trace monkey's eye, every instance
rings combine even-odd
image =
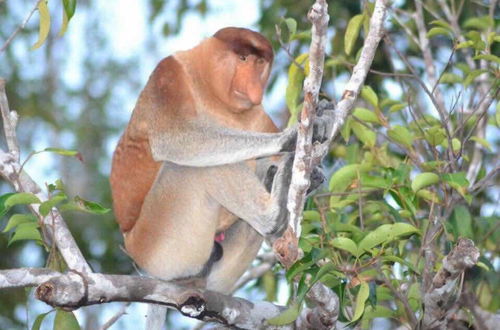
[[[247,56],[243,55],[239,55],[239,59],[242,61],[246,61],[247,60]]]
[[[264,59],[262,58],[258,58],[257,61],[258,64],[263,64],[264,63]]]

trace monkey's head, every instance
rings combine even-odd
[[[259,33],[243,28],[228,27],[220,30],[211,38],[218,44],[216,54],[212,59],[211,66],[213,76],[218,80],[216,84],[212,84],[215,93],[219,99],[235,111],[242,111],[247,110],[256,105],[261,104],[265,88],[268,80],[273,59],[273,51],[270,42],[263,36]]]

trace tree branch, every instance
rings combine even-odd
[[[35,293],[36,298],[52,306],[70,309],[74,309],[85,306],[119,301],[153,303],[158,304],[179,310],[183,315],[205,321],[214,321],[229,326],[245,329],[264,328],[266,320],[278,315],[284,308],[268,302],[257,302],[253,303],[246,300],[225,295],[215,292],[182,287],[174,284],[151,278],[125,275],[108,275],[93,273],[83,273],[72,271],[64,274],[47,269],[22,268],[10,270],[0,270],[0,288],[37,286]]]
[[[36,10],[38,6],[38,4],[43,0],[37,0],[34,5],[32,9],[28,14],[24,20],[8,38],[5,42],[0,49],[0,52],[3,52],[9,45],[18,33],[23,29],[24,29],[26,25],[29,21]]]
[[[312,124],[316,115],[316,110],[323,73],[325,49],[327,39],[326,35],[329,21],[328,6],[325,0],[317,0],[307,15],[312,24],[312,37],[309,55],[309,63],[310,73],[306,78],[304,82],[304,104],[301,112],[294,163],[293,164],[293,172],[287,207],[290,214],[290,225],[295,233],[300,237],[300,222],[304,205],[306,191],[309,186],[309,177],[311,165],[311,157],[313,125]]]
[[[424,329],[446,329],[447,325],[450,308],[456,303],[456,298],[454,295],[456,288],[456,280],[466,270],[474,266],[477,262],[480,255],[479,251],[474,245],[472,240],[460,237],[457,244],[454,248],[442,261],[443,266],[434,277],[430,286],[423,298],[424,305],[423,326]]]
[[[49,198],[32,179],[31,177],[22,170],[19,157],[19,148],[15,131],[18,117],[16,111],[10,111],[5,90],[5,80],[0,78],[0,108],[2,114],[4,131],[7,139],[8,153],[0,149],[0,175],[13,186],[17,192],[28,192],[37,196],[43,202]],[[91,272],[90,267],[84,258],[68,228],[62,217],[57,209],[53,208],[51,213],[47,217],[43,217],[39,211],[39,204],[32,204],[30,207],[32,211],[41,221],[49,237],[47,238],[55,243],[69,268],[81,272]]]

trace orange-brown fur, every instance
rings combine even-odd
[[[197,274],[210,255],[214,234],[228,229],[237,221],[237,217],[212,199],[210,193],[211,185],[238,173],[238,165],[220,169],[216,167],[205,169],[182,166],[166,162],[154,161],[151,138],[166,132],[182,131],[187,123],[202,119],[215,122],[222,126],[247,131],[275,133],[279,131],[259,104],[248,106],[233,106],[225,99],[224,88],[236,88],[244,90],[252,100],[260,99],[268,77],[266,76],[261,87],[248,66],[240,70],[230,65],[212,68],[210,57],[222,53],[216,50],[232,47],[233,43],[228,43],[212,37],[189,51],[180,52],[161,61],[152,74],[135,107],[129,124],[119,142],[113,157],[110,181],[112,189],[115,215],[125,238],[126,248],[137,263],[154,275],[161,277],[167,266],[176,266],[180,271],[169,275],[167,279]],[[251,243],[250,256],[241,256],[245,251],[234,254],[232,264],[245,258],[244,265],[235,267],[233,276],[239,277],[254,257],[263,239],[247,224],[240,227],[255,237]],[[222,36],[223,40],[234,38],[249,38],[254,45],[260,45],[262,36],[242,30],[236,31],[229,30]],[[245,189],[244,184],[253,185],[253,179],[243,179],[233,189]],[[230,86],[216,86],[218,78],[224,81],[230,79]],[[264,192],[260,203],[270,203],[263,187],[257,187]],[[269,46],[261,50],[269,63]],[[248,160],[246,164],[255,169],[254,161]],[[225,267],[224,259],[220,264]]]

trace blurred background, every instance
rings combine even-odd
[[[264,104],[267,110],[278,125],[284,128],[289,118],[284,98],[288,80],[287,71],[292,58],[308,50],[309,38],[298,38],[286,52],[277,39],[275,27],[285,17],[292,17],[298,22],[298,31],[310,29],[305,16],[313,1],[273,0],[128,0],[112,1],[78,0],[75,14],[64,37],[56,36],[62,15],[54,14],[62,11],[61,1],[49,1],[53,30],[44,45],[37,50],[29,50],[37,39],[39,22],[37,12],[6,50],[0,52],[0,76],[6,80],[10,107],[20,113],[18,131],[23,159],[32,151],[52,147],[78,150],[83,155],[83,163],[73,158],[44,153],[35,156],[24,167],[41,186],[61,178],[71,196],[78,195],[108,207],[112,205],[108,180],[112,152],[129,118],[138,95],[156,64],[164,57],[178,50],[190,48],[222,27],[231,26],[247,27],[263,33],[273,44],[276,55],[269,88]],[[84,254],[95,271],[118,274],[131,274],[136,272],[131,261],[121,249],[123,240],[111,213],[104,215],[89,215],[65,212],[64,217]],[[49,311],[50,307],[34,300],[30,290],[0,290],[0,329],[20,329],[31,323],[38,314]],[[33,242],[17,242],[7,248],[8,235],[0,235],[0,269],[44,266],[46,258],[45,251]],[[348,20],[363,10],[358,1],[329,1],[330,22],[328,54],[341,53],[343,36]],[[26,17],[34,4],[33,0],[0,0],[0,46]],[[86,329],[96,329],[122,308],[122,304],[114,303],[79,309],[76,313],[80,325]],[[338,97],[349,75],[348,68],[331,65],[326,68],[323,92]],[[125,315],[115,324],[114,329],[130,329],[142,324],[146,305],[133,304]],[[403,92],[395,80],[371,75],[368,81],[377,91],[398,99]],[[238,293],[255,299],[265,299],[258,280]],[[175,329],[189,328],[194,323],[170,311],[169,324]],[[482,196],[487,215],[497,212],[498,194]],[[382,71],[392,69],[381,53],[376,58],[373,66]],[[411,55],[414,48],[401,40],[400,46]],[[3,182],[0,187],[2,193],[10,191],[10,187]],[[436,51],[439,59],[446,59],[449,53]],[[406,1],[395,1],[397,6],[406,6]],[[281,295],[286,298],[286,287]]]

